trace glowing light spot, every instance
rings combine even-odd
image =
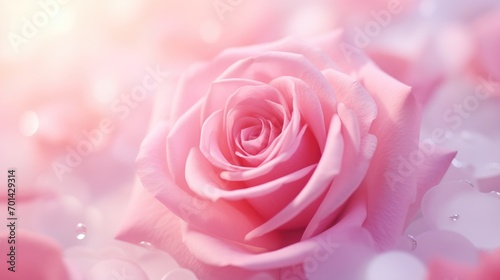
[[[138,15],[138,11],[140,11],[141,7],[141,2],[137,0],[115,0],[117,1],[112,1],[109,7],[111,10],[111,16],[119,23],[125,23],[133,19]]]
[[[331,11],[323,5],[315,4],[317,5],[310,5],[303,7],[296,12],[292,17],[288,24],[288,33],[298,36],[310,36],[325,32],[331,27],[333,20]]]
[[[27,111],[21,116],[20,123],[20,129],[21,133],[25,136],[31,136],[35,134],[39,127],[39,120],[38,116],[35,112],[31,111]]]
[[[109,103],[115,98],[118,91],[118,87],[116,83],[113,81],[109,79],[99,79],[94,83],[92,91],[92,94],[97,101],[101,103],[105,104]]]
[[[220,38],[222,33],[222,29],[221,25],[217,21],[213,19],[208,19],[210,20],[207,20],[201,25],[200,30],[200,35],[202,40],[207,43],[211,44],[217,42]]]
[[[70,11],[64,11],[59,14],[53,19],[52,30],[53,32],[60,33],[66,33],[70,31],[71,31],[74,26],[75,22],[75,16],[74,12]]]

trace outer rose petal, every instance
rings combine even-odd
[[[448,169],[449,164],[453,159],[456,155],[456,152],[438,151],[434,151],[430,154],[425,154],[424,159],[422,163],[418,165],[417,176],[417,191],[415,201],[410,208],[407,222],[410,222],[413,214],[417,212],[421,205],[422,198],[425,193],[431,188],[439,183]]]
[[[288,38],[274,42],[239,48],[234,48],[228,49],[220,53],[216,58],[209,62],[196,64],[189,68],[188,72],[181,80],[177,88],[171,108],[170,120],[174,122],[186,111],[205,95],[211,83],[231,65],[235,62],[239,60],[254,56],[256,54],[263,53],[272,50],[282,52],[295,53],[306,57],[319,70],[330,68],[335,66],[331,59],[322,52],[317,49],[312,49],[295,39]],[[191,82],[196,76],[196,83]],[[191,96],[185,96],[187,92]]]
[[[54,241],[45,237],[29,232],[20,229],[17,233],[16,246],[16,259],[15,272],[12,272],[7,269],[10,265],[3,260],[0,269],[0,279],[24,279],[51,280],[71,280],[63,260],[62,251]],[[5,256],[9,253],[8,248],[11,246],[7,243],[9,231],[4,231],[0,236],[0,244],[2,244],[2,255],[5,260]]]
[[[319,250],[326,250],[331,253],[337,247],[352,240],[353,236],[353,232],[360,232],[365,231],[360,226],[366,217],[366,212],[365,197],[360,193],[355,196],[350,202],[345,212],[342,216],[339,223],[312,238],[298,242],[280,249],[268,252],[255,254],[222,239],[219,239],[188,229],[185,235],[185,242],[189,249],[198,259],[210,264],[218,266],[239,266],[254,270],[263,270],[281,268],[303,262],[305,258],[312,255]],[[219,258],[212,258],[215,254]]]
[[[383,70],[398,80],[412,87],[412,92],[419,103],[425,105],[432,97],[436,89],[444,79],[444,70],[436,70],[435,57],[429,55],[429,50],[425,49],[425,55],[420,55],[415,58],[411,58],[395,55],[386,51],[380,51],[376,50],[369,53],[369,57]]]
[[[379,113],[372,126],[370,132],[378,136],[379,145],[373,157],[365,182],[368,194],[368,216],[365,225],[381,246],[390,246],[403,230],[407,215],[409,205],[414,202],[416,193],[416,174],[411,174],[403,180],[396,182],[387,181],[387,174],[394,174],[399,168],[398,158],[407,159],[415,149],[413,143],[419,136],[420,113],[409,88],[387,76],[372,64],[366,64],[361,73],[362,81],[366,88],[373,94],[378,105]]]
[[[256,273],[249,271],[233,267],[217,267],[205,264],[196,259],[183,243],[182,229],[184,224],[182,220],[175,215],[139,184],[135,189],[131,205],[127,212],[127,219],[120,231],[117,235],[117,239],[135,244],[139,244],[143,240],[151,243],[156,247],[167,252],[176,259],[180,266],[184,267],[193,271],[200,280],[224,279],[228,275],[233,275],[235,279],[250,280]],[[269,273],[278,273],[275,271],[269,271]]]
[[[388,247],[393,244],[403,230],[407,218],[409,206],[417,200],[417,176],[426,177],[413,172],[397,181],[388,179],[388,175],[399,176],[400,160],[410,160],[410,155],[417,150],[419,134],[421,111],[414,97],[410,92],[410,88],[387,75],[360,53],[348,59],[339,47],[345,42],[349,42],[349,39],[344,37],[342,32],[330,34],[317,40],[317,44],[323,48],[340,66],[343,72],[350,73],[351,71],[377,102],[378,114],[370,129],[370,133],[376,135],[379,145],[372,159],[368,173],[362,186],[367,192],[368,216],[365,222],[365,227],[373,234],[374,238],[381,247]],[[444,160],[436,160],[437,174],[443,174],[448,167],[450,158],[448,157]],[[430,188],[427,184],[424,188]]]

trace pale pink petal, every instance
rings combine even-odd
[[[183,243],[182,230],[182,221],[149,193],[138,186],[133,197],[133,202],[127,212],[127,219],[117,236],[118,239],[134,244],[138,244],[143,241],[152,243],[153,246],[167,252],[177,260],[180,266],[187,268],[193,271],[200,280],[206,280],[223,279],[227,275],[233,275],[239,279],[246,280],[251,280],[256,273],[242,269],[233,267],[219,267],[208,265],[198,260],[186,247]],[[278,272],[272,271],[268,272],[274,274]]]
[[[374,64],[366,63],[360,70],[360,79],[363,85],[371,92],[378,106],[378,115],[370,129],[370,133],[377,135],[379,144],[373,158],[364,184],[367,184],[369,212],[365,225],[367,229],[373,233],[374,237],[382,247],[392,246],[403,230],[407,217],[409,205],[415,201],[417,192],[416,183],[417,172],[413,172],[405,176],[399,175],[400,161],[408,159],[413,151],[417,150],[415,141],[419,138],[420,117],[421,113],[415,100],[410,92],[410,88],[400,83],[379,70]]]
[[[279,154],[271,160],[263,164],[257,168],[255,168],[243,171],[224,171],[220,173],[221,178],[231,181],[250,181],[268,173],[272,171],[273,169],[278,167],[281,168],[280,163],[283,165],[289,165],[288,160],[294,156],[301,146],[303,137],[307,131],[307,126],[304,126],[295,137],[282,137],[288,141],[292,141],[284,152]]]
[[[358,187],[367,171],[371,158],[375,150],[377,143],[377,139],[372,135],[367,135],[362,141],[359,154],[354,155],[350,154],[352,157],[344,157],[343,168],[348,168],[349,172],[342,172],[335,178],[322,203],[304,232],[303,239],[306,239],[324,230],[329,227],[339,211],[342,211],[342,204],[346,202]]]
[[[201,116],[205,119],[214,112],[218,110],[223,109],[226,105],[228,99],[232,95],[240,88],[246,86],[251,86],[266,85],[260,82],[247,79],[234,78],[230,79],[223,79],[212,82],[206,94]]]
[[[252,253],[247,249],[234,243],[230,243],[222,239],[208,236],[188,228],[185,234],[185,243],[196,258],[211,265],[220,266],[236,266],[250,269],[261,270],[274,269],[301,263],[307,257],[313,254],[314,250],[323,249],[331,253],[344,243],[350,243],[359,238],[360,234],[363,230],[359,227],[366,216],[366,207],[363,203],[364,198],[358,195],[350,204],[343,218],[337,225],[318,235],[313,238],[295,243],[277,250],[266,252]],[[219,258],[213,258],[214,254]]]
[[[28,279],[51,280],[70,280],[68,269],[64,263],[62,251],[58,244],[53,240],[43,236],[17,228],[15,233],[16,243],[9,242],[10,231],[3,231],[0,237],[0,242],[3,246],[2,251],[3,259],[0,271],[0,279]],[[14,260],[13,265],[9,263],[11,252],[14,256]],[[14,272],[7,269],[14,266]],[[10,246],[16,247],[12,252]]]
[[[248,233],[245,239],[249,240],[272,231],[290,220],[297,215],[312,202],[322,195],[333,179],[339,173],[341,166],[341,160],[343,153],[343,144],[342,137],[340,133],[341,128],[341,124],[338,116],[334,115],[331,122],[328,133],[327,142],[328,143],[315,171],[307,183],[294,200],[281,211],[265,223]]]
[[[291,77],[279,77],[273,80],[269,83],[274,86],[284,95],[290,100],[293,100],[293,109],[299,111],[304,122],[308,124],[315,137],[321,152],[324,150],[326,138],[326,131],[328,122],[324,120],[332,116],[324,114],[333,114],[335,111],[335,103],[323,104],[319,101],[318,93],[314,91],[314,89],[301,80]],[[328,107],[331,106],[325,113],[322,109]]]
[[[278,41],[258,45],[227,49],[223,51],[214,59],[210,62],[206,63],[199,63],[192,66],[181,79],[177,88],[171,108],[171,121],[175,121],[195,103],[205,95],[212,82],[216,80],[224,71],[236,61],[250,57],[257,53],[261,53],[273,50],[282,52],[297,53],[306,58],[315,65],[312,67],[322,69],[335,67],[331,59],[319,49],[314,49],[295,39],[286,38]],[[333,94],[324,94],[330,98],[335,98]],[[185,92],[189,92],[192,96],[185,96]],[[243,78],[243,76],[234,75],[235,78]]]
[[[202,103],[200,100],[196,105],[191,108],[175,123],[173,127],[167,129],[169,132],[163,140],[163,145],[166,145],[165,160],[170,175],[177,184],[183,189],[185,185],[184,173],[185,175],[185,162],[189,152],[192,147],[198,147],[200,139],[201,127],[199,120]],[[159,125],[156,127],[162,127],[165,131],[167,128],[163,125]],[[146,148],[148,146],[143,141],[142,148]]]
[[[339,103],[343,103],[351,110],[355,113],[359,124],[359,131],[362,136],[368,132],[373,121],[377,115],[377,105],[373,98],[361,84],[351,77],[343,73],[331,69],[327,69],[322,72],[335,92]]]
[[[408,212],[408,221],[410,221],[421,206],[422,199],[425,193],[431,188],[439,183],[448,169],[450,163],[456,155],[456,152],[451,152],[429,149],[428,150],[424,148],[426,144],[422,143],[419,150],[422,151],[423,157],[422,163],[418,165],[417,178],[417,191],[414,203],[410,205],[410,208]]]
[[[268,83],[279,77],[286,76],[294,77],[306,83],[315,93],[318,97],[323,108],[323,112],[325,117],[325,122],[328,126],[330,119],[328,119],[334,112],[336,101],[335,94],[328,82],[318,69],[304,55],[292,53],[278,52],[266,52],[264,54],[239,61],[227,69],[221,77],[225,79],[238,77]]]
[[[168,128],[163,124],[154,129],[145,139],[137,160],[138,170],[138,174],[145,188],[151,192],[155,197],[179,217],[197,228],[234,240],[243,240],[244,236],[252,229],[261,222],[257,214],[251,214],[253,211],[247,206],[241,203],[236,207],[224,201],[219,201],[214,203],[208,200],[197,198],[191,195],[188,186],[185,191],[175,183],[167,172],[168,169],[165,157],[160,155],[165,155],[165,141]],[[272,233],[269,238],[257,239],[255,244],[259,244],[265,247],[273,245]],[[239,220],[239,226],[234,229],[232,221]],[[233,229],[230,231],[226,229]]]
[[[415,97],[420,104],[425,105],[431,99],[444,78],[444,67],[437,67],[436,62],[436,55],[432,55],[430,45],[422,50],[422,54],[411,57],[406,57],[395,55],[394,53],[387,50],[378,50],[368,51],[369,57],[384,71],[396,79],[412,87],[412,91]]]
[[[212,168],[200,152],[196,149],[192,149],[187,161],[186,178],[190,188],[194,192],[199,195],[215,201],[222,198],[228,200],[236,200],[249,199],[261,197],[275,191],[280,188],[285,184],[296,181],[310,173],[316,166],[316,164],[311,165],[299,170],[265,183],[245,188],[241,188],[230,190],[221,189],[220,187],[226,185],[220,178],[210,171]]]

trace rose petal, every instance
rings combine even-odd
[[[16,238],[16,244],[8,243],[10,231],[4,231],[0,236],[0,244],[3,244],[2,254],[4,259],[0,271],[0,279],[29,279],[52,280],[70,280],[68,270],[63,260],[62,251],[54,240],[26,231],[17,229]],[[9,255],[11,246],[15,247],[15,258],[14,265],[9,263],[10,257]],[[15,272],[8,270],[9,267],[14,267]]]
[[[266,83],[269,83],[276,78],[285,76],[294,77],[302,81],[310,87],[319,99],[323,110],[325,125],[329,126],[330,118],[335,112],[336,102],[335,94],[328,82],[319,70],[304,56],[299,54],[279,52],[268,52],[264,54],[239,61],[227,69],[221,77],[225,79],[238,77],[241,78],[250,79]]]
[[[271,181],[262,184],[240,189],[228,190],[221,189],[220,186],[226,185],[216,176],[212,176],[213,172],[208,171],[212,168],[198,149],[192,149],[187,161],[186,179],[191,189],[200,196],[205,197],[214,201],[223,198],[227,200],[238,200],[256,198],[260,197],[275,191],[283,185],[287,183],[295,181],[309,174],[316,166],[316,164],[311,165]]]
[[[230,243],[222,239],[209,236],[188,228],[184,236],[184,240],[186,245],[196,258],[208,264],[219,266],[235,266],[255,270],[262,270],[280,268],[300,263],[307,257],[311,255],[314,251],[322,248],[332,253],[340,244],[351,243],[353,237],[358,236],[352,233],[363,231],[360,226],[366,217],[366,206],[363,202],[365,198],[362,196],[358,196],[349,204],[349,209],[343,218],[337,225],[318,235],[313,238],[295,243],[285,247],[269,252],[252,253],[234,243]],[[204,247],[199,245],[204,243]],[[213,257],[216,254],[217,258]]]
[[[217,235],[233,240],[243,240],[243,236],[261,222],[259,216],[250,214],[250,208],[241,209],[245,206],[240,204],[240,210],[224,201],[220,201],[213,203],[207,200],[202,200],[197,198],[186,192],[189,188],[186,185],[186,191],[181,189],[172,179],[166,171],[168,169],[165,161],[165,157],[157,156],[165,154],[165,150],[164,141],[168,132],[168,128],[163,124],[154,129],[146,138],[143,143],[140,153],[137,160],[138,170],[138,174],[145,188],[149,190],[155,197],[179,217],[197,228],[202,229]],[[257,246],[270,247],[274,244],[278,244],[271,233],[268,238],[249,243]],[[239,226],[235,229],[231,223],[235,220],[239,220]],[[230,231],[226,229],[233,229]]]
[[[359,122],[359,133],[363,136],[368,133],[369,130],[374,119],[376,118],[378,109],[376,104],[373,98],[362,85],[358,81],[347,75],[338,71],[331,69],[327,69],[322,72],[335,92],[339,103],[343,103],[356,114],[357,121]]]
[[[291,202],[281,211],[272,218],[246,235],[245,240],[249,240],[272,231],[290,220],[297,215],[322,194],[331,183],[334,177],[339,173],[341,166],[341,160],[343,153],[343,141],[340,133],[341,125],[338,115],[334,115],[332,119],[328,133],[327,142],[328,143],[315,171],[308,182],[294,200]]]
[[[205,99],[201,115],[203,120],[207,119],[210,115],[216,111],[224,108],[230,96],[232,95],[239,89],[246,86],[261,86],[266,84],[256,81],[247,79],[235,78],[230,79],[222,79],[215,81],[211,83],[207,93]]]
[[[322,104],[318,97],[318,93],[314,91],[314,89],[301,80],[291,77],[278,77],[270,82],[270,84],[277,88],[288,100],[293,100],[293,108],[301,113],[301,119],[306,123],[307,123],[313,133],[322,153],[324,149],[326,138],[326,131],[327,127],[325,125],[329,122],[322,122],[328,117],[323,114],[323,108],[325,107],[333,106],[326,113],[332,114],[331,113],[335,112],[335,105],[334,101],[329,104]]]
[[[227,275],[231,275],[240,279],[251,279],[256,273],[239,268],[231,267],[217,267],[205,264],[197,259],[187,248],[182,241],[182,221],[149,193],[140,186],[135,191],[132,198],[133,202],[127,212],[127,219],[117,236],[118,239],[135,244],[145,241],[152,243],[154,246],[167,252],[175,258],[181,266],[192,270],[197,276],[201,280],[224,279]],[[276,271],[269,271],[269,273],[276,274]]]

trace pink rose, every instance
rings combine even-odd
[[[388,76],[363,55],[356,55],[348,65],[340,47],[346,39],[338,32],[307,43],[292,39],[261,45],[226,50],[210,62],[194,65],[179,81],[172,103],[162,108],[163,118],[144,140],[138,159],[138,172],[144,186],[160,203],[143,193],[136,201],[127,224],[119,235],[121,239],[136,242],[143,238],[168,251],[184,266],[194,270],[201,279],[216,279],[218,268],[231,273],[231,279],[248,277],[247,270],[268,271],[274,275],[296,273],[284,268],[303,263],[305,274],[311,272],[306,259],[315,257],[321,250],[328,255],[340,245],[349,242],[355,232],[369,232],[379,248],[392,246],[403,230],[413,203],[418,203],[424,191],[438,182],[446,170],[453,155],[430,154],[415,172],[400,174],[401,161],[411,158],[418,143],[420,119],[420,112],[409,87]]]

